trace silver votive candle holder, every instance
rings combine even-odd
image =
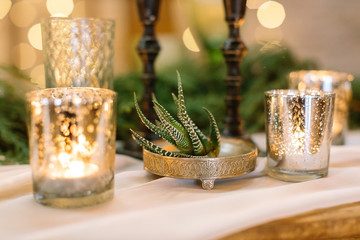
[[[95,87],[113,89],[113,68],[114,46],[114,36],[115,22],[110,19],[88,18],[74,18],[52,17],[43,20],[41,24],[42,28],[42,34],[46,83],[46,87],[50,88],[59,87]]]
[[[267,149],[267,172],[269,176],[285,181],[298,182],[319,178],[327,176],[329,161],[331,142],[331,131],[333,119],[335,93],[312,90],[298,91],[300,90],[273,90],[265,92],[266,137]]]
[[[116,117],[116,93],[108,89],[92,88],[51,88],[29,92],[26,97],[29,119],[28,123],[30,158],[32,173],[34,199],[44,205],[61,208],[74,208],[90,206],[110,200],[113,196],[115,147]]]
[[[349,109],[350,104],[352,96],[351,86],[351,82],[354,78],[353,75],[343,72],[330,71],[322,70],[302,70],[300,71],[295,71],[290,73],[288,77],[289,84],[289,88],[294,89],[303,90],[307,89],[320,90],[328,92],[334,92],[336,95],[335,99],[334,116],[334,120],[332,130],[332,145],[341,145],[345,144],[345,138],[348,127]]]

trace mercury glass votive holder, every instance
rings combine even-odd
[[[30,158],[32,173],[34,199],[44,205],[61,208],[73,208],[90,206],[110,200],[113,196],[115,147],[116,117],[116,106],[117,94],[111,90],[96,88],[50,88],[30,92],[26,95],[27,107],[29,119],[28,123]]]
[[[298,182],[319,178],[327,176],[329,161],[331,142],[331,130],[333,121],[334,103],[335,94],[321,91],[311,90],[300,91],[298,90],[272,90],[265,92],[266,135],[267,151],[267,171],[269,176],[285,181]]]
[[[46,88],[63,87],[95,87],[113,89],[113,83],[114,30],[115,22],[109,19],[87,18],[69,18],[53,17],[44,19],[41,24],[42,28],[42,37],[46,83]]]
[[[301,90],[309,89],[320,90],[328,92],[332,92],[336,93],[335,102],[334,119],[332,131],[332,145],[341,145],[345,144],[345,138],[348,127],[349,109],[350,104],[352,96],[351,86],[351,82],[354,77],[350,74],[343,72],[330,71],[320,70],[313,70],[309,71],[303,70],[301,71],[295,71],[290,73],[288,77],[289,84],[289,88]]]

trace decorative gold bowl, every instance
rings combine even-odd
[[[221,148],[219,156],[215,158],[185,158],[169,157],[150,152],[144,149],[143,153],[144,169],[156,175],[176,178],[193,179],[197,179],[201,180],[203,189],[210,190],[214,187],[214,183],[216,179],[230,178],[246,174],[252,172],[255,168],[258,151],[255,145],[247,140],[227,138],[222,138],[221,143]],[[169,144],[162,141],[163,149],[169,149]]]

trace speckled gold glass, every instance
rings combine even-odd
[[[331,131],[333,119],[334,103],[335,94],[311,90],[302,91],[294,90],[273,90],[265,92],[266,133],[267,147],[267,167],[268,175],[278,179],[286,181],[297,182],[309,180],[327,176],[330,152],[331,138]]]
[[[31,92],[27,94],[27,106],[29,117],[29,124],[28,129],[29,133],[30,161],[32,172],[34,197],[37,202],[54,207],[65,208],[86,207],[106,201],[113,198],[114,173],[116,118],[116,93],[108,89],[90,88],[51,88]]]
[[[113,58],[114,52],[113,48],[114,42],[114,28],[115,24],[113,20],[90,18],[47,18],[42,21],[42,33],[45,73],[46,79],[46,87],[50,88],[55,87],[84,87],[113,88]]]
[[[303,90],[308,89],[320,90],[328,92],[332,92],[336,93],[335,101],[334,120],[332,131],[332,145],[343,145],[345,142],[345,138],[348,126],[349,108],[352,96],[351,85],[351,81],[353,80],[353,76],[347,73],[341,72],[319,70],[319,71],[304,71],[299,71],[291,72],[288,77],[289,83],[289,87],[293,89]]]

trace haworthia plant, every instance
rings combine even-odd
[[[177,72],[178,82],[178,95],[172,94],[172,96],[177,108],[177,119],[174,117],[159,103],[154,95],[152,100],[154,105],[154,109],[158,117],[155,124],[147,119],[141,110],[138,104],[135,93],[134,94],[134,98],[135,108],[139,117],[144,125],[153,132],[176,147],[178,151],[171,152],[160,147],[141,136],[131,129],[133,139],[141,146],[147,150],[161,155],[173,157],[197,157],[201,156],[212,157],[217,157],[220,150],[220,133],[213,115],[208,109],[203,108],[209,117],[210,125],[210,133],[209,137],[205,136],[192,120],[189,116],[186,109],[181,79],[179,72]]]

